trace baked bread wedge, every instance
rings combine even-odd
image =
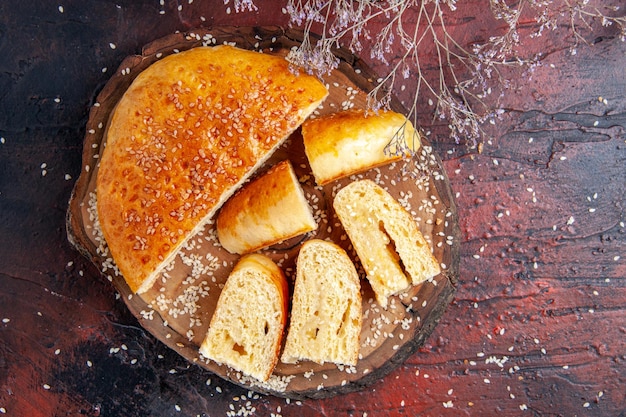
[[[289,327],[284,349],[281,359],[282,363],[295,363],[302,360],[308,360],[321,364],[328,362],[347,365],[356,365],[359,353],[359,341],[362,323],[360,280],[354,265],[344,250],[335,244],[324,240],[314,239],[303,243],[297,259],[296,276]]]
[[[289,160],[284,160],[275,165],[262,175],[244,186],[224,204],[217,216],[216,225],[218,239],[222,246],[230,252],[241,254],[252,252],[257,250],[316,229],[317,225],[298,179]]]
[[[383,111],[375,112],[363,110],[347,110],[308,120],[302,126],[302,132],[305,152],[317,184],[324,185],[343,177],[396,161],[419,149],[420,145],[420,137],[410,121],[402,114],[391,111]]]
[[[295,75],[290,69],[290,65],[284,58],[223,45],[214,47],[200,47],[168,56],[153,64],[138,75],[121,98],[110,118],[106,133],[106,144],[101,155],[96,187],[98,215],[103,234],[113,259],[132,291],[142,293],[151,287],[159,273],[188,238],[201,229],[203,225],[233,193],[318,106],[328,93],[326,87],[316,78],[302,73]]]
[[[247,375],[262,381],[268,380],[278,360],[288,310],[288,286],[283,272],[270,258],[260,254],[251,254],[241,258],[232,271],[221,293],[206,336],[200,348],[200,352],[204,357],[228,366]]]
[[[383,307],[387,307],[389,297],[406,289],[411,285],[417,285],[439,274],[440,267],[414,219],[388,192],[371,180],[360,180],[349,184],[338,192],[333,201],[333,207],[353,246],[366,273],[378,303]]]

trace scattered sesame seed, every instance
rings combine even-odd
[[[51,388],[52,387],[48,384],[43,384],[43,388],[46,390],[50,390]]]
[[[59,5],[58,8],[58,10],[60,13],[64,13],[64,7],[61,5]]]
[[[115,44],[111,42],[110,44],[109,42],[109,47],[114,50],[115,48],[116,50],[116,44]]]
[[[10,319],[8,318],[3,318],[2,321],[2,323],[6,324],[10,322]]]

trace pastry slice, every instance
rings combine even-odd
[[[217,216],[217,236],[222,246],[230,252],[241,254],[252,252],[257,250],[316,229],[317,225],[313,216],[309,205],[295,173],[289,161],[285,160],[272,167],[269,171],[253,181],[245,185],[232,197],[224,205]]]
[[[308,360],[322,364],[326,362],[348,365],[356,365],[359,352],[359,340],[362,321],[360,282],[354,265],[343,249],[331,242],[315,239],[303,243],[297,259],[297,266],[289,329],[281,361],[285,363],[295,363],[302,360]]]
[[[356,251],[379,304],[386,308],[390,296],[405,290],[411,285],[419,284],[439,274],[440,268],[429,246],[411,215],[386,191],[371,180],[361,180],[349,184],[338,192],[333,201],[333,206]]]
[[[398,160],[420,148],[420,138],[412,124],[404,115],[391,111],[382,111],[376,112],[361,110],[348,110],[308,120],[301,126],[306,155],[317,183],[323,185],[340,178]]]
[[[269,258],[260,254],[252,254],[243,257],[235,266],[221,293],[206,336],[200,348],[200,353],[207,358],[228,366],[247,375],[262,381],[268,380],[278,360],[287,315],[288,295],[287,282],[281,269]]]
[[[328,93],[326,87],[315,77],[292,72],[289,63],[281,57],[223,45],[214,47],[199,47],[165,57],[150,66],[137,76],[122,97],[114,110],[107,126],[105,146],[101,155],[97,179],[97,211],[102,232],[114,261],[132,291],[142,293],[151,287],[162,269],[173,259],[179,248],[205,224],[222,205],[318,106]]]

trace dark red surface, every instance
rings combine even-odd
[[[481,153],[447,138],[444,126],[432,125],[431,115],[420,116],[443,160],[456,195],[463,237],[459,289],[455,300],[423,348],[383,380],[357,393],[321,400],[294,401],[252,394],[188,363],[141,329],[107,280],[66,242],[65,225],[67,202],[79,170],[85,122],[93,98],[125,56],[138,52],[143,44],[170,33],[200,25],[274,25],[288,22],[280,6],[265,6],[258,13],[228,14],[222,2],[119,2],[74,0],[66,2],[4,2],[0,3],[0,200],[0,415],[25,416],[95,415],[110,416],[220,416],[255,408],[258,415],[306,416],[325,415],[572,415],[613,416],[626,415],[626,50],[611,28],[601,29],[594,46],[580,46],[574,56],[549,36],[529,45],[530,50],[544,42],[550,53],[531,76],[512,71],[513,86],[501,100],[507,113],[491,127]],[[453,28],[467,38],[484,37],[479,19],[468,19]],[[472,0],[467,7],[483,14],[485,5]]]

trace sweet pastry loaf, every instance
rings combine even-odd
[[[309,360],[322,364],[326,362],[348,365],[356,365],[359,352],[359,343],[362,321],[360,282],[354,265],[343,249],[333,243],[313,238],[302,245],[297,260],[296,276],[289,328],[281,361],[285,363],[294,363],[301,360]]]
[[[383,307],[387,306],[389,296],[405,290],[412,284],[418,284],[435,276],[440,272],[440,268],[429,246],[411,215],[386,191],[371,180],[360,180],[349,184],[337,193],[333,202],[333,206],[356,251],[379,304]]]
[[[241,258],[232,271],[221,293],[206,336],[200,348],[200,353],[207,358],[228,366],[258,380],[265,381],[269,378],[278,360],[287,315],[288,301],[288,288],[286,280],[280,268],[269,258],[260,254],[250,254]]]
[[[253,181],[245,185],[223,205],[217,217],[216,225],[218,238],[222,246],[232,253],[242,254],[252,252],[290,238],[316,229],[317,225],[313,216],[309,205],[295,173],[289,161],[285,159],[274,166],[267,172]]]
[[[343,177],[398,160],[420,147],[420,137],[410,121],[402,114],[391,111],[370,112],[363,110],[348,110],[308,120],[301,126],[306,155],[317,183],[323,185]]]
[[[142,293],[151,287],[159,273],[186,240],[201,228],[204,224],[228,198],[314,110],[328,94],[326,87],[316,78],[305,74],[295,75],[284,58],[225,46],[195,48],[168,56],[150,66],[136,77],[115,108],[109,121],[97,179],[97,209],[101,228],[112,257],[132,291]]]

